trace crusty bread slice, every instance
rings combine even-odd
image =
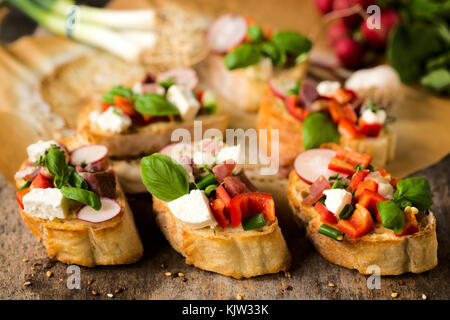
[[[291,261],[291,257],[277,220],[259,229],[243,231],[241,227],[237,228],[228,227],[225,229],[218,227],[214,229],[207,228],[199,229],[194,229],[184,225],[172,215],[166,203],[153,196],[153,210],[156,215],[156,221],[165,236],[174,249],[185,257],[187,264],[191,264],[199,268],[239,279],[284,271],[288,269]]]
[[[206,59],[197,66],[200,77],[214,92],[223,97],[234,106],[249,112],[254,112],[258,110],[260,103],[261,96],[267,84],[267,79],[255,79],[248,76],[246,70],[248,69],[240,69],[229,71],[224,64],[224,56],[216,54],[210,54]],[[301,81],[306,74],[307,62],[303,62],[289,69],[285,69],[275,70],[273,76],[276,77],[281,76],[292,77]]]
[[[291,116],[287,111],[283,101],[271,93],[270,89],[267,86],[261,99],[261,104],[257,120],[257,129],[267,129],[267,138],[263,136],[259,137],[260,148],[262,152],[267,152],[270,156],[271,152],[271,140],[270,129],[279,129],[279,156],[280,166],[288,166],[292,164],[299,152],[303,151],[303,124]],[[339,143],[342,146],[347,146],[359,152],[367,153],[372,156],[372,165],[377,168],[381,168],[385,166],[387,162],[393,159],[395,154],[396,140],[396,136],[390,129],[384,128],[378,138],[346,139],[342,137]],[[259,134],[262,131],[258,130]]]
[[[132,212],[116,178],[116,186],[117,196],[116,200],[123,209],[115,218],[99,223],[91,223],[80,220],[74,217],[63,219],[56,218],[52,221],[30,215],[19,209],[23,219],[34,235],[38,237],[45,247],[49,257],[65,263],[93,267],[97,265],[105,265],[128,264],[136,262],[143,256],[143,247],[135,225]],[[85,144],[83,139],[79,139],[81,135],[61,141],[71,150]],[[22,185],[24,181],[16,181],[18,188]]]
[[[395,236],[394,232],[379,225],[370,233],[358,239],[352,239],[345,236],[343,241],[337,241],[317,232],[321,224],[319,213],[311,206],[306,206],[302,202],[309,192],[309,185],[299,178],[295,171],[291,171],[289,178],[288,195],[289,203],[295,215],[305,227],[307,236],[315,247],[324,258],[335,264],[351,269],[355,269],[364,274],[371,274],[376,270],[372,266],[380,267],[380,275],[397,275],[408,272],[419,273],[432,269],[437,265],[437,253],[436,220],[432,212],[427,215],[422,213],[417,216],[420,227],[419,232],[414,234],[400,237]]]

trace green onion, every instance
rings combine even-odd
[[[213,184],[217,184],[217,181],[215,176],[213,173],[209,173],[200,179],[197,183],[197,187],[202,190],[203,190],[208,186]]]
[[[216,184],[212,184],[210,185],[205,188],[205,194],[208,196],[210,196],[211,193],[217,189],[218,185]]]
[[[20,191],[25,189],[29,187],[30,187],[31,183],[32,183],[31,181],[27,181],[22,187],[17,190]]]
[[[351,204],[346,204],[339,214],[339,218],[344,220],[349,219],[352,215],[355,209],[355,207]]]
[[[264,215],[262,213],[243,219],[242,222],[242,226],[245,231],[246,231],[258,228],[265,226],[265,222]]]
[[[318,232],[333,239],[338,241],[342,241],[343,239],[344,233],[336,229],[325,224],[322,224],[320,227]]]

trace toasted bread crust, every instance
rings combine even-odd
[[[260,135],[259,140],[261,151],[270,155],[271,153],[271,140],[270,129],[279,129],[279,156],[280,166],[290,166],[299,152],[303,151],[303,123],[293,118],[287,111],[282,100],[278,98],[266,87],[262,96],[257,121],[257,129],[267,129],[267,138]],[[372,164],[378,168],[384,167],[386,163],[394,158],[396,143],[396,137],[393,132],[384,128],[379,137],[375,138],[354,139],[350,140],[342,137],[339,143],[342,146],[348,146],[359,152],[367,153],[372,155]],[[262,131],[258,130],[259,134]]]
[[[198,71],[200,75],[213,90],[215,92],[225,98],[233,104],[244,111],[253,112],[257,111],[260,103],[261,96],[266,85],[267,79],[259,80],[249,78],[246,74],[245,69],[239,69],[231,71],[226,68],[223,56],[218,54],[210,54],[203,62],[198,65]],[[275,70],[274,76],[288,76],[300,80],[305,76],[307,67],[307,62],[303,62],[289,69],[283,69]]]
[[[98,127],[90,122],[89,117],[90,112],[99,107],[99,103],[95,102],[82,109],[79,115],[77,126],[77,132],[83,132],[96,144],[102,144],[108,146],[110,157],[127,157],[138,156],[144,154],[150,154],[158,151],[165,146],[172,143],[171,138],[173,130],[183,128],[189,130],[193,136],[194,122],[183,122],[179,123],[173,122],[159,122],[138,128],[135,132],[120,134],[111,133],[100,130]],[[195,121],[202,121],[203,132],[208,129],[214,128],[224,132],[226,128],[229,118],[227,114],[219,114],[215,115],[206,115],[197,117]]]
[[[117,216],[110,220],[99,223],[91,223],[75,219],[56,219],[52,221],[29,215],[19,208],[21,216],[34,235],[38,237],[45,247],[49,257],[70,264],[76,264],[89,267],[100,265],[130,264],[139,261],[143,254],[143,247],[136,228],[131,210],[117,181],[117,196],[116,200],[123,209]],[[62,141],[70,150],[83,144],[81,136],[77,136]],[[17,181],[17,186],[21,185],[23,181]]]
[[[215,229],[204,228],[200,229],[193,229],[184,225],[173,216],[165,202],[153,197],[153,209],[156,215],[156,221],[165,236],[174,249],[184,256],[187,264],[191,264],[199,268],[239,279],[278,272],[287,270],[290,265],[291,257],[277,221],[276,221],[257,231],[253,230],[248,231],[223,229],[219,227]]]
[[[293,170],[289,175],[288,197],[290,205],[295,215],[305,227],[307,236],[321,255],[326,259],[335,264],[351,269],[355,269],[364,274],[374,274],[374,266],[380,267],[380,275],[399,275],[407,272],[420,273],[433,269],[437,264],[437,252],[436,221],[434,216],[431,212],[419,221],[420,231],[411,235],[399,237],[395,236],[393,231],[380,226],[374,231],[356,240],[345,236],[343,241],[336,241],[317,232],[321,224],[320,216],[313,207],[305,205],[301,202],[308,191],[309,185],[300,179]]]

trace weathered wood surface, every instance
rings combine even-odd
[[[393,292],[399,293],[397,299],[422,299],[422,293],[429,299],[450,299],[450,270],[449,266],[450,246],[449,192],[450,154],[439,163],[416,174],[428,178],[432,186],[434,203],[433,208],[438,220],[439,264],[434,270],[418,275],[411,274],[381,278],[381,289],[369,290],[366,285],[366,277],[353,270],[348,270],[330,263],[322,258],[305,238],[304,232],[297,227],[287,206],[286,199],[280,197],[280,190],[286,188],[286,181],[279,179],[268,182],[266,178],[257,178],[253,181],[259,186],[270,186],[269,190],[277,194],[277,210],[283,232],[286,238],[293,257],[290,279],[284,274],[269,275],[245,280],[237,280],[197,269],[184,263],[184,259],[169,246],[155,225],[152,217],[150,195],[129,197],[145,248],[144,258],[138,263],[127,266],[88,268],[81,267],[81,289],[67,289],[66,282],[70,275],[66,273],[67,265],[57,262],[50,268],[42,264],[48,262],[44,249],[32,235],[20,218],[15,199],[15,190],[2,176],[0,179],[0,299],[111,299],[106,295],[120,288],[127,288],[122,292],[115,294],[114,299],[235,299],[238,293],[249,299],[390,299]],[[183,282],[181,278],[166,276],[167,271],[174,273],[183,272],[187,281]],[[23,283],[30,280],[31,285],[25,288]],[[49,279],[46,274],[49,269],[53,275]],[[97,291],[99,295],[93,296],[91,290]],[[95,279],[92,284],[88,286],[89,279]],[[35,262],[41,263],[32,270]],[[335,287],[330,287],[328,283],[333,283]],[[167,268],[160,268],[163,263]],[[24,258],[29,260],[23,263]]]

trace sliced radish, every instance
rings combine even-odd
[[[336,155],[336,151],[329,149],[317,148],[319,149],[313,149],[307,150],[299,154],[295,160],[294,164],[294,168],[298,176],[307,183],[311,184],[318,178],[322,175],[327,179],[331,176],[337,173],[337,172],[328,169],[329,161]]]
[[[230,14],[225,14],[216,19],[209,28],[207,35],[207,42],[210,49],[215,52],[220,53],[224,53],[230,48],[237,45],[243,41],[247,33],[247,23],[244,17],[238,15]]]
[[[198,82],[198,78],[197,74],[194,69],[185,67],[187,68],[174,68],[162,73],[157,76],[157,82],[163,82],[161,81],[171,80],[180,85],[184,86],[190,90],[193,90],[197,86]]]
[[[288,78],[285,77],[281,78],[274,78],[270,79],[269,84],[269,86],[273,94],[282,99],[284,99],[288,96],[290,95],[289,90],[293,89],[297,86],[297,81],[291,78]]]
[[[106,221],[111,219],[118,215],[121,211],[121,207],[115,200],[108,198],[100,198],[102,206],[98,211],[87,205],[81,208],[77,213],[77,218],[81,220],[94,223],[98,223]]]
[[[79,148],[75,150],[71,153],[71,164],[75,166],[79,166],[83,164],[93,164],[101,161],[107,156],[108,150],[107,146],[101,145],[87,145]]]
[[[191,163],[192,153],[192,145],[187,143],[183,143],[179,142],[181,143],[174,143],[166,146],[162,148],[159,152],[160,153],[168,156],[182,164],[189,164]]]

